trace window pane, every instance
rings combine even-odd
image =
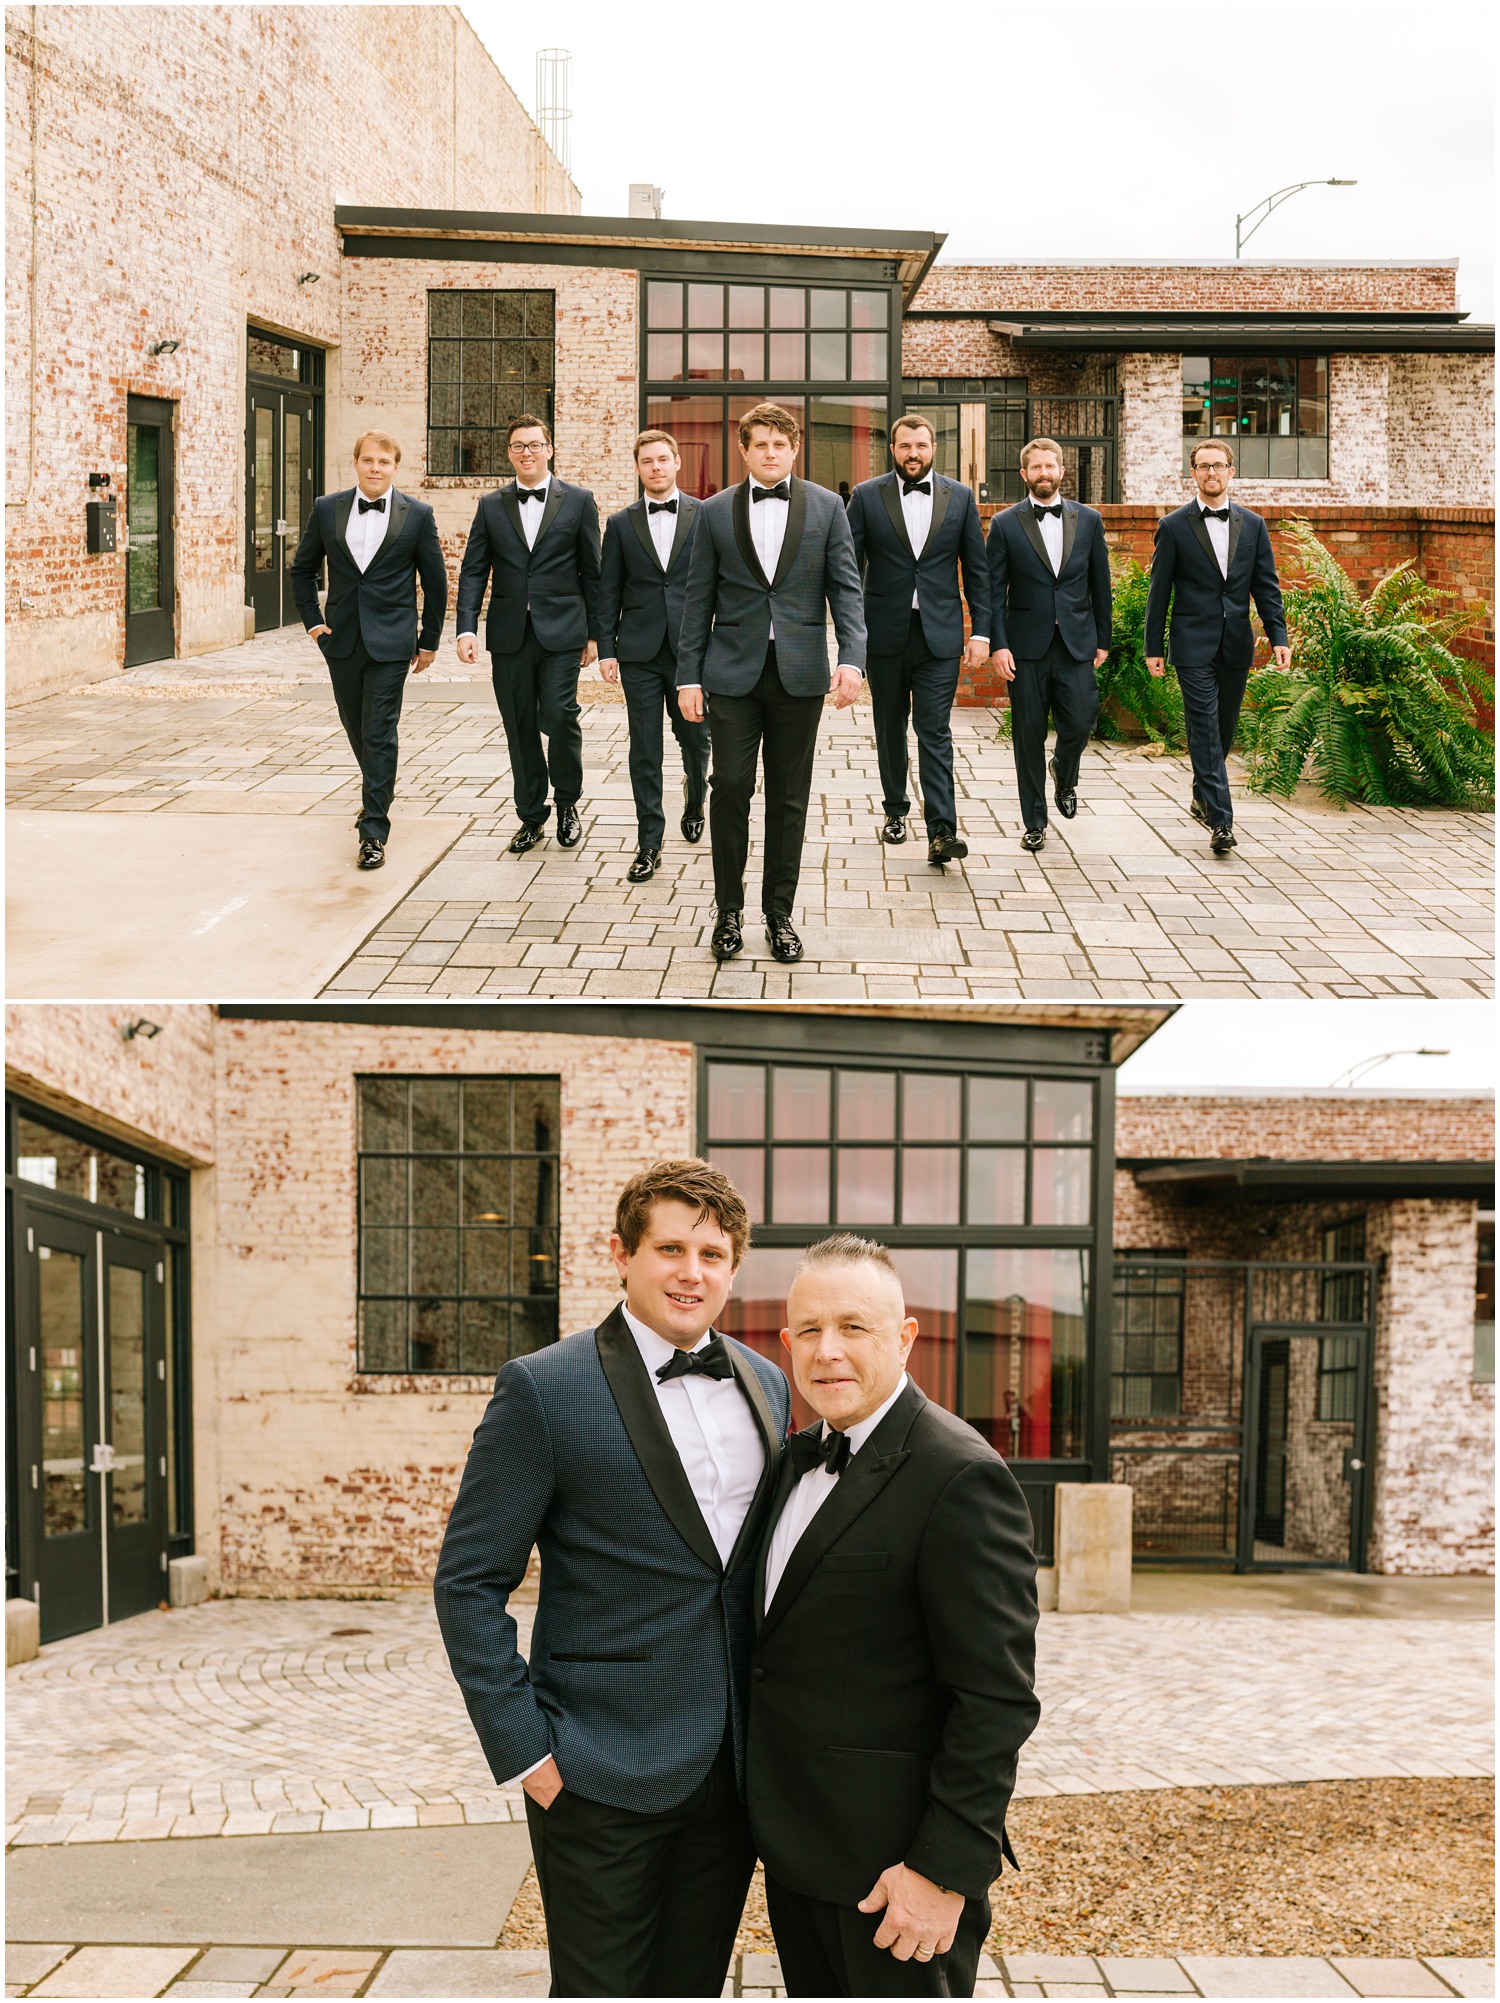
[[[1327,438],[1305,438],[1300,441],[1299,460],[1299,477],[1303,479],[1315,479],[1324,480],[1329,477],[1329,451]]]
[[[970,1250],[967,1261],[965,1417],[1008,1459],[1082,1458],[1086,1385],[1085,1331],[1087,1254],[1084,1250],[1012,1250]]]
[[[512,1160],[512,1223],[518,1227],[537,1228],[551,1227],[556,1221],[555,1200],[557,1165],[552,1161],[521,1157]]]
[[[1027,1086],[1023,1079],[972,1077],[968,1080],[969,1112],[969,1140],[1022,1141],[1026,1139],[1026,1108]]]
[[[1268,441],[1268,466],[1269,476],[1274,479],[1297,479],[1299,471],[1299,440],[1294,436],[1272,436]]]
[[[513,1083],[514,1147],[518,1152],[533,1150],[539,1153],[554,1152],[558,1147],[560,1114],[560,1083],[555,1079],[518,1078]]]
[[[691,283],[688,287],[688,327],[693,328],[722,328],[724,324],[724,287],[716,284]]]
[[[94,1146],[91,1142],[70,1136],[24,1116],[18,1116],[16,1175],[37,1185],[144,1218],[146,1214],[146,1174],[144,1168]]]
[[[411,1316],[412,1366],[416,1371],[455,1372],[459,1369],[458,1325],[458,1307],[456,1302],[424,1300],[413,1303]]]
[[[774,328],[802,328],[806,323],[806,295],[801,288],[772,287],[769,291],[769,323]]]
[[[648,326],[655,328],[680,328],[683,323],[683,309],[682,286],[678,282],[652,281],[647,284],[647,306]]]
[[[1287,357],[1273,357],[1264,359],[1261,366],[1266,398],[1266,430],[1272,436],[1293,436],[1295,428],[1296,373],[1294,363]]]
[[[681,335],[676,333],[650,333],[647,338],[647,374],[651,380],[676,380],[681,378],[683,366]]]
[[[510,1249],[512,1233],[499,1229],[469,1229],[462,1234],[462,1292],[471,1296],[504,1296],[512,1291]],[[516,1276],[516,1290],[525,1289],[526,1277],[524,1272]]]
[[[647,426],[669,430],[677,440],[682,462],[677,482],[681,490],[701,499],[720,491],[724,483],[725,425],[725,404],[719,396],[690,397],[650,398],[647,407]],[[738,454],[734,453],[732,478],[738,478]]]
[[[764,289],[759,286],[731,285],[728,289],[728,324],[731,328],[758,329],[764,327],[766,316]]]
[[[889,297],[884,291],[860,291],[850,293],[850,324],[857,329],[888,329],[890,310]]]
[[[1266,437],[1241,435],[1236,450],[1239,478],[1244,479],[1264,479],[1269,477],[1269,442]]]
[[[967,1224],[1021,1224],[1025,1223],[1026,1150],[1015,1148],[970,1148],[968,1157]]]
[[[728,369],[730,380],[761,380],[765,374],[765,337],[758,333],[730,333],[728,347]]]
[[[146,1468],[145,1395],[147,1371],[145,1273],[137,1268],[114,1264],[108,1267],[107,1292],[110,1422],[109,1441],[114,1450],[115,1467],[109,1482],[112,1521],[116,1524],[146,1520],[148,1513]]]
[[[429,1078],[410,1080],[412,1130],[411,1147],[414,1152],[456,1151],[458,1146],[459,1091],[457,1081]]]
[[[1092,1138],[1093,1087],[1089,1082],[1039,1079],[1034,1082],[1033,1119],[1033,1140],[1087,1142]]]
[[[404,1159],[373,1158],[364,1160],[361,1166],[361,1220],[365,1225],[384,1226],[405,1226],[408,1221],[408,1162]]]
[[[956,1148],[906,1148],[902,1156],[902,1224],[939,1224],[958,1223],[959,1214],[960,1149]]]
[[[895,1218],[895,1148],[845,1148],[838,1151],[838,1186],[837,1219],[842,1224],[878,1225],[893,1223]]]
[[[787,1224],[825,1224],[830,1221],[830,1151],[826,1148],[807,1148],[779,1147],[772,1150],[772,1183],[771,1222]]]
[[[556,1293],[558,1281],[558,1249],[556,1232],[539,1228],[511,1233],[512,1290],[516,1293],[533,1297]]]
[[[360,1368],[367,1371],[405,1372],[408,1367],[406,1337],[408,1304],[403,1301],[366,1301],[361,1309]]]
[[[838,1134],[842,1140],[893,1140],[895,1136],[895,1074],[891,1072],[841,1070],[838,1075]]]
[[[957,1140],[960,1135],[960,1102],[961,1080],[957,1075],[909,1073],[903,1078],[903,1135],[906,1140]]]
[[[411,1164],[412,1192],[412,1221],[417,1225],[452,1226],[457,1220],[458,1163],[450,1158],[415,1159]]]
[[[553,348],[550,342],[529,341],[525,345],[525,380],[528,390],[550,385],[553,379]]]
[[[407,1234],[405,1230],[382,1228],[364,1228],[360,1235],[362,1271],[361,1290],[371,1294],[405,1294],[407,1290]]]
[[[1091,1213],[1090,1186],[1091,1150],[1038,1148],[1032,1154],[1033,1173],[1032,1223],[1040,1225],[1076,1225],[1089,1223]]]
[[[810,323],[813,327],[842,328],[847,324],[848,312],[848,296],[845,292],[814,288],[810,295]]]
[[[510,1348],[512,1356],[530,1353],[558,1340],[558,1304],[555,1297],[549,1300],[533,1299],[512,1302]]]
[[[842,332],[811,334],[809,348],[810,354],[809,375],[812,380],[842,380],[847,378],[846,336]]]
[[[471,1158],[463,1163],[463,1203],[461,1220],[464,1224],[505,1225],[511,1223],[511,1162],[504,1158]]]
[[[785,380],[802,380],[805,375],[805,337],[801,334],[773,334],[769,338],[768,378]]]
[[[510,1145],[510,1090],[507,1080],[468,1080],[462,1086],[463,1146],[467,1153],[486,1153],[506,1151]]]
[[[493,332],[497,337],[514,338],[520,337],[525,332],[525,308],[524,295],[518,292],[502,292],[492,295],[492,304],[494,313]]]
[[[80,1255],[43,1245],[38,1247],[39,1322],[42,1381],[42,1421],[43,1533],[45,1537],[69,1536],[89,1527],[88,1488],[84,1465],[86,1423],[83,1374],[84,1318],[84,1261]]]
[[[458,1235],[456,1230],[421,1229],[411,1231],[411,1291],[416,1294],[456,1294],[458,1290]]]
[[[1303,357],[1298,360],[1298,430],[1305,437],[1327,438],[1327,357]]]
[[[851,337],[850,375],[855,379],[869,379],[884,378],[888,371],[888,336],[883,332],[856,332]]]
[[[728,1177],[745,1201],[750,1222],[755,1225],[766,1220],[764,1188],[765,1172],[765,1150],[760,1147],[737,1147],[710,1143],[707,1152],[712,1164]]]
[[[555,297],[550,291],[531,291],[524,295],[526,328],[527,335],[553,337],[555,330]]]
[[[895,1260],[902,1283],[908,1315],[918,1320],[918,1333],[906,1365],[911,1378],[928,1397],[950,1411],[955,1409],[958,1270],[958,1255],[954,1250],[901,1248]]]
[[[812,399],[811,479],[837,491],[873,476],[887,466],[887,400],[882,397],[822,397]]]
[[[462,1335],[460,1367],[464,1373],[496,1374],[509,1356],[509,1306],[503,1301],[469,1302],[463,1304],[461,1312]]]
[[[724,338],[720,332],[708,333],[689,333],[687,345],[687,369],[690,376],[700,376],[706,379],[718,379],[722,377],[724,365]]]
[[[429,333],[433,336],[455,336],[461,331],[461,302],[459,296],[454,292],[435,291],[429,293]]]
[[[723,1332],[732,1335],[792,1377],[788,1353],[778,1338],[785,1323],[786,1294],[803,1255],[798,1248],[764,1248],[751,1246],[735,1276],[733,1290],[717,1325]],[[793,1418],[799,1429],[814,1421],[814,1415],[792,1383]]]
[[[465,338],[490,338],[493,332],[493,302],[491,294],[486,291],[472,291],[461,294],[461,331]]]
[[[1182,361],[1182,428],[1184,438],[1193,439],[1208,436],[1211,410],[1211,392],[1209,360],[1205,357],[1184,357]]]
[[[765,1137],[765,1072],[763,1066],[710,1063],[708,1070],[708,1133],[712,1139],[761,1139]]]
[[[830,1132],[831,1072],[824,1069],[778,1067],[773,1070],[773,1096],[772,1134],[778,1140],[826,1139]]]

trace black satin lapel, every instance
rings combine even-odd
[[[339,495],[335,501],[334,510],[335,528],[337,539],[347,547],[348,541],[347,534],[348,524],[352,513],[357,490],[351,490],[347,493]]]
[[[1213,566],[1215,573],[1219,573],[1219,560],[1208,532],[1201,509],[1194,504],[1189,510],[1189,526],[1208,556]]]
[[[852,1457],[829,1499],[823,1503],[793,1548],[764,1619],[764,1631],[774,1626],[808,1581],[824,1555],[879,1494],[888,1480],[910,1455],[904,1450],[882,1455],[875,1452],[872,1440],[864,1450]]]
[[[882,483],[882,499],[893,526],[907,552],[915,558],[916,553],[911,542],[898,489],[899,483],[895,476],[891,476],[888,480]]]
[[[1052,566],[1034,509],[1029,502],[1021,502],[1017,509],[1022,529],[1043,563],[1048,574],[1052,575]]]
[[[805,528],[807,509],[806,483],[793,475],[790,480],[791,488],[787,521],[775,576],[771,582],[773,590],[780,587],[795,560]]]
[[[502,508],[521,543],[523,550],[527,548],[525,534],[521,524],[520,506],[517,497],[517,486],[513,483],[501,491],[500,498]]]
[[[1230,519],[1228,525],[1228,556],[1226,570],[1232,568],[1243,523],[1243,513],[1237,506],[1230,504]]]
[[[550,483],[536,539],[538,545],[551,526],[562,506],[565,490],[562,484],[554,478]]]
[[[659,570],[661,566],[650,530],[645,501],[638,501],[628,509],[637,536],[653,565]]]
[[[766,1451],[766,1459],[761,1478],[725,1569],[729,1573],[734,1572],[750,1551],[756,1548],[765,1513],[780,1470],[781,1440],[769,1402],[752,1366],[727,1343],[726,1346],[736,1379],[752,1410]]]
[[[1077,533],[1079,511],[1077,503],[1068,502],[1064,506],[1062,551],[1059,572],[1066,567],[1072,552]]]
[[[386,531],[371,561],[370,569],[396,543],[405,527],[411,504],[409,497],[392,489],[392,502],[386,513]]]
[[[735,538],[741,556],[752,576],[762,582],[769,588],[771,581],[763,571],[750,531],[749,520],[749,479],[739,484],[734,493],[733,510]]]
[[[932,507],[928,539],[929,545],[936,536],[941,526],[949,504],[950,491],[946,483],[941,481],[934,473]]]
[[[679,499],[675,531],[666,568],[670,571],[676,563],[686,543],[696,508],[694,502],[680,495]]]
[[[596,1330],[595,1340],[606,1380],[645,1476],[665,1513],[691,1550],[718,1575],[723,1570],[719,1553],[700,1510],[670,1434],[641,1356],[621,1311],[617,1307]]]
[[[765,1582],[770,1546],[776,1525],[785,1507],[798,1476],[789,1453],[783,1453],[777,1466],[776,1477],[757,1556],[753,1603],[757,1629],[763,1623],[765,1612]]]

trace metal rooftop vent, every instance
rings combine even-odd
[[[571,52],[560,48],[538,50],[536,58],[536,98],[538,122],[544,139],[564,169],[571,170],[570,131],[571,112],[569,104]]]

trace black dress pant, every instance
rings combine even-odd
[[[1175,669],[1183,701],[1187,740],[1196,793],[1203,802],[1211,828],[1233,827],[1233,808],[1225,761],[1234,738],[1250,668],[1235,669],[1224,666],[1222,648],[1206,666],[1177,665]]]
[[[606,1806],[563,1790],[545,1812],[528,1795],[526,1812],[548,1933],[553,1996],[590,1997],[672,1996],[717,1998],[725,1980],[756,1857],[748,1822],[736,1789],[733,1755],[727,1736],[704,1781],[674,1809],[648,1814]]]
[[[1082,754],[1099,711],[1099,695],[1091,656],[1080,661],[1069,654],[1055,628],[1047,655],[1035,660],[1016,659],[1016,672],[1010,690],[1013,747],[1019,799],[1026,829],[1043,829],[1048,825],[1046,740],[1050,717],[1056,731],[1057,790],[1076,789]]]
[[[991,1915],[988,1899],[966,1898],[951,1949],[928,1960],[899,1960],[888,1950],[873,1945],[884,1916],[807,1897],[778,1884],[768,1871],[766,1877],[768,1911],[781,1964],[782,1982],[789,1997],[944,1997],[973,1995],[979,1957],[990,1929]]]
[[[941,659],[930,652],[919,613],[914,607],[906,648],[900,655],[870,654],[867,666],[885,814],[904,817],[909,813],[907,724],[909,715],[916,733],[925,822],[930,836],[940,825],[957,832],[951,725],[951,714],[957,690],[961,661]]]
[[[749,816],[759,758],[764,763],[765,839],[761,902],[765,915],[789,918],[797,890],[814,758],[824,704],[823,696],[789,696],[779,677],[774,640],[769,646],[760,679],[747,695],[714,694],[707,699],[712,763],[709,823],[712,846],[716,905],[721,909],[742,909],[744,902],[744,876],[749,844]]]
[[[627,710],[629,734],[629,770],[637,817],[639,847],[660,848],[666,829],[663,805],[664,714],[668,720],[681,753],[689,804],[701,808],[708,790],[709,737],[707,721],[690,722],[681,715],[675,686],[676,656],[665,641],[655,658],[646,662],[620,662],[620,674]]]
[[[520,819],[541,825],[548,818],[548,778],[558,807],[575,805],[582,794],[582,739],[577,691],[582,645],[562,652],[547,652],[537,640],[528,614],[520,648],[515,653],[491,655],[492,682],[507,741],[512,772],[514,802]],[[542,736],[549,741],[544,755]]]
[[[389,811],[395,789],[398,761],[398,729],[410,661],[373,661],[359,640],[353,654],[341,659],[327,658],[336,706],[362,775],[362,802],[358,830],[360,838],[386,844],[390,834]]]

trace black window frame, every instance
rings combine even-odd
[[[1476,1211],[1475,1327],[1471,1373],[1471,1381],[1478,1384],[1494,1384],[1495,1211],[1482,1209]]]
[[[1154,1418],[1181,1416],[1187,1267],[1184,1249],[1147,1249],[1116,1250],[1113,1297],[1114,1317],[1111,1335],[1111,1418],[1115,1426],[1147,1425]],[[1128,1303],[1145,1299],[1155,1302],[1150,1331],[1130,1329]],[[1127,1410],[1129,1382],[1143,1379],[1151,1384],[1149,1399],[1145,1412]],[[1153,1345],[1152,1363],[1146,1368],[1131,1368],[1130,1342],[1145,1339]],[[1157,1343],[1168,1338],[1175,1341],[1175,1363],[1165,1370],[1157,1368]],[[1158,1326],[1160,1303],[1165,1300],[1175,1302],[1175,1329],[1163,1331]],[[1171,1381],[1173,1396],[1159,1395],[1159,1388]],[[1151,1269],[1160,1261],[1160,1271]]]
[[[1182,466],[1184,477],[1190,477],[1190,454],[1195,445],[1220,441],[1234,448],[1238,480],[1326,485],[1331,479],[1331,354],[1328,350],[1290,348],[1279,354],[1182,353],[1179,365],[1183,421]],[[1289,433],[1244,430],[1243,420],[1247,405],[1242,391],[1244,369],[1277,362],[1291,364],[1292,428]],[[1304,395],[1301,380],[1303,363],[1322,364],[1322,396],[1310,398],[1322,407],[1322,430],[1303,431],[1302,423]],[[1187,430],[1190,406],[1188,368],[1193,361],[1207,364],[1207,375],[1194,380],[1208,389],[1206,406],[1200,396],[1195,407],[1207,410],[1207,430]],[[1270,471],[1270,440],[1289,440],[1297,446],[1297,471]],[[1267,440],[1267,471],[1250,468],[1245,447]],[[1231,377],[1235,385],[1230,429],[1220,429],[1221,406],[1227,410],[1232,401],[1226,393]]]
[[[505,480],[513,476],[507,452],[507,428],[517,415],[530,414],[545,421],[556,443],[556,290],[551,287],[430,286],[427,290],[426,418],[426,476],[429,481]],[[496,331],[497,300],[520,301],[521,331]],[[488,422],[464,419],[464,388],[488,392]],[[522,351],[520,377],[497,375],[496,349],[513,346]],[[482,300],[489,302],[489,331],[465,330],[466,302]],[[437,327],[438,302],[457,301],[458,331]],[[545,384],[531,379],[532,352],[544,346],[547,353]],[[485,354],[485,369],[466,382],[468,353]],[[450,418],[439,404],[450,386],[455,391],[455,415]],[[456,360],[457,375],[438,374],[438,360]],[[456,350],[455,356],[437,355],[439,346]]]
[[[1315,1417],[1318,1422],[1349,1423],[1357,1417],[1361,1336],[1352,1334],[1320,1336],[1318,1343],[1318,1365]],[[1366,1325],[1368,1312],[1367,1275],[1363,1272],[1325,1274],[1320,1281],[1318,1321]],[[1364,1262],[1366,1258],[1367,1215],[1359,1213],[1324,1227],[1321,1234],[1322,1258],[1330,1262]]]

